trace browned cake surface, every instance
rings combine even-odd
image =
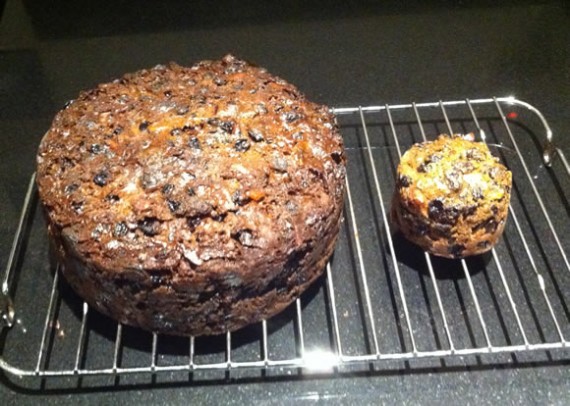
[[[236,329],[280,311],[320,274],[336,240],[344,193],[345,159],[342,142],[334,118],[325,107],[310,102],[292,85],[229,55],[219,61],[204,61],[190,68],[171,64],[137,72],[83,93],[57,115],[40,145],[38,157],[38,182],[40,197],[47,213],[49,232],[66,267],[65,276],[73,287],[95,307],[123,322],[156,331],[178,334],[211,334]]]
[[[486,144],[472,141],[457,135],[450,137],[442,134],[437,140],[413,145],[402,157],[397,172],[397,183],[392,206],[392,219],[407,238],[433,254],[445,257],[458,258],[486,252],[494,245],[503,231],[508,212],[511,184],[511,173],[490,152]]]

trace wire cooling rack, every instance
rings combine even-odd
[[[333,109],[339,120],[348,155],[348,173],[344,222],[334,256],[326,268],[324,276],[282,314],[231,334],[213,337],[182,338],[156,335],[118,324],[96,312],[74,294],[60,276],[59,266],[51,264],[42,218],[36,200],[35,179],[32,175],[2,285],[1,314],[4,326],[0,338],[0,369],[19,377],[51,377],[140,374],[155,377],[162,372],[185,373],[181,379],[211,379],[210,371],[227,377],[246,371],[262,377],[311,372],[327,373],[380,370],[418,365],[434,368],[475,363],[509,363],[526,359],[550,362],[557,358],[568,359],[570,328],[570,267],[568,256],[570,228],[568,196],[570,168],[564,154],[554,146],[550,127],[540,111],[527,103],[511,97],[342,108]],[[393,231],[387,219],[397,164],[402,152],[416,142],[434,138],[441,133],[469,133],[490,145],[491,151],[513,171],[513,189],[507,225],[503,237],[489,254],[460,260],[440,259],[422,251]]]

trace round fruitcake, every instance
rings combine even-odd
[[[486,144],[472,141],[469,137],[440,135],[438,140],[415,144],[403,155],[397,169],[397,178],[391,213],[392,220],[406,238],[435,255],[450,258],[460,258],[485,252],[491,249],[502,233],[508,213],[511,185],[511,172],[491,154]]]
[[[321,273],[332,252],[338,234],[344,194],[345,152],[335,119],[327,107],[310,102],[294,86],[260,68],[229,55],[218,61],[205,61],[188,68],[173,64],[142,70],[84,92],[58,113],[41,143],[37,159],[37,182],[50,236],[63,267],[63,274],[73,289],[93,307],[123,323],[157,332],[180,335],[205,335],[232,331],[276,314],[298,297]]]

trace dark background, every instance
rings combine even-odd
[[[5,265],[29,176],[33,171],[36,148],[56,111],[81,90],[126,72],[173,60],[181,64],[191,64],[199,60],[218,58],[229,52],[258,64],[296,84],[310,98],[334,107],[514,95],[538,107],[548,119],[558,144],[568,153],[570,145],[570,22],[568,1],[506,1],[498,5],[491,1],[303,1],[117,1],[111,2],[58,0],[54,1],[7,0],[0,20],[0,265]],[[0,384],[0,397],[7,405],[13,402],[92,403],[129,402],[192,403],[280,403],[286,401],[326,399],[350,403],[396,402],[541,403],[566,404],[570,393],[568,363],[525,365],[374,373],[357,376],[254,383],[163,387],[152,389],[141,387],[118,391],[40,395],[17,390],[17,385]]]

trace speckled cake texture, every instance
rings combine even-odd
[[[391,216],[394,224],[398,227],[405,237],[433,255],[451,258],[460,258],[483,253],[491,249],[496,243],[503,231],[508,214],[512,177],[511,172],[492,155],[485,143],[472,141],[471,135],[466,136],[456,135],[441,135],[436,140],[413,145],[402,157],[397,170],[397,181],[393,199]]]
[[[188,68],[174,64],[138,71],[80,94],[58,113],[40,145],[37,160],[37,182],[41,201],[46,214],[48,231],[64,269],[63,273],[71,287],[93,307],[123,323],[157,332],[180,335],[206,335],[232,331],[276,314],[298,297],[321,273],[335,246],[342,210],[345,179],[345,152],[335,119],[327,107],[310,102],[294,86],[260,68],[229,55],[218,61],[205,61]]]

